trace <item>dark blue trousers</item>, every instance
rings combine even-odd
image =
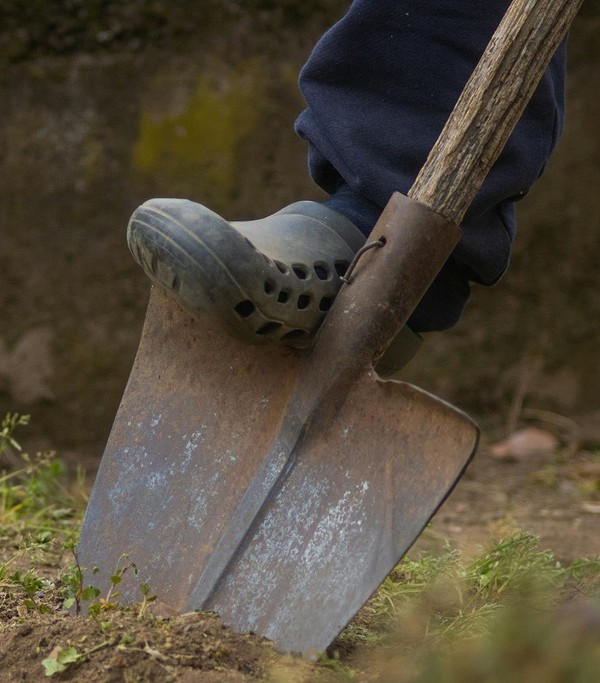
[[[367,235],[393,191],[408,192],[465,84],[509,4],[509,0],[354,0],[346,15],[325,34],[315,48],[301,74],[300,85],[308,106],[295,123],[297,132],[309,141],[309,166],[313,180],[332,196],[327,203],[353,220]],[[456,323],[468,298],[471,281],[491,285],[499,279],[507,267],[516,225],[514,202],[525,195],[535,180],[541,175],[563,126],[566,49],[562,44],[499,159],[494,166],[463,222],[463,239],[408,323],[417,331],[441,330]]]

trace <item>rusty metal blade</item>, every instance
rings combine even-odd
[[[472,455],[477,430],[464,418],[448,422],[445,415],[457,413],[437,400],[402,385],[378,381],[372,369],[372,356],[385,345],[396,325],[401,325],[430,282],[432,255],[422,248],[434,238],[439,263],[457,240],[457,228],[400,194],[390,204],[378,225],[387,247],[357,267],[356,282],[342,290],[321,331],[316,347],[309,355],[284,349],[247,346],[189,317],[158,290],[152,294],[140,347],[99,471],[84,522],[78,552],[81,565],[100,568],[92,581],[105,592],[123,553],[142,571],[138,582],[130,574],[119,587],[123,595],[133,600],[139,581],[147,581],[170,608],[176,611],[210,607],[218,599],[227,576],[235,571],[240,551],[247,547],[287,480],[293,483],[308,464],[318,462],[321,468],[337,468],[338,446],[319,444],[321,436],[332,438],[330,425],[342,424],[357,440],[355,445],[343,440],[338,447],[351,449],[368,478],[370,467],[390,448],[401,454],[395,466],[403,469],[413,456],[422,468],[406,467],[406,481],[386,514],[393,515],[401,497],[420,486],[414,476],[429,482],[426,468],[433,463],[432,476],[447,467],[436,462],[447,459],[450,474],[424,487],[420,508],[399,514],[406,534],[391,544],[387,572],[418,535]],[[469,436],[457,442],[452,430],[463,425]],[[387,427],[374,418],[373,408],[390,422]],[[314,646],[300,641],[292,649],[304,651]],[[438,418],[449,432],[439,439]],[[406,398],[416,394],[423,398],[419,403]],[[298,491],[300,499],[307,494],[302,485]],[[419,408],[407,423],[413,405]],[[294,510],[293,499],[285,505]]]
[[[400,382],[379,380],[372,371],[358,377],[334,418],[314,422],[296,447],[295,465],[274,492],[206,605],[238,631],[251,631],[271,639],[279,649],[310,655],[324,650],[381,583],[413,543],[461,475],[475,451],[479,432],[474,423],[460,411],[419,389]],[[193,599],[186,605],[190,610],[197,606]]]
[[[309,654],[326,647],[411,545],[459,477],[474,451],[478,430],[464,414],[413,386],[378,379],[372,370],[360,373],[334,411],[323,410],[319,419],[312,420],[295,445],[293,463],[249,527],[240,546],[232,549],[227,567],[203,603],[195,596],[201,576],[273,441],[279,435],[303,356],[300,352],[246,346],[221,334],[205,330],[159,291],[153,291],[136,361],[99,471],[85,519],[78,550],[79,562],[89,569],[85,578],[106,593],[116,566],[135,562],[140,575],[125,574],[119,588],[125,600],[138,599],[140,582],[148,581],[162,604],[177,612],[203,607],[217,610],[234,628],[253,630],[274,639],[279,648]]]
[[[139,567],[139,577],[125,576],[120,589],[126,599],[136,599],[140,581],[148,581],[162,602],[177,612],[205,607],[218,611],[235,629],[252,630],[273,639],[279,648],[309,654],[325,648],[406,552],[459,477],[476,448],[477,429],[464,414],[419,389],[399,382],[379,380],[372,371],[359,374],[333,418],[325,411],[321,420],[313,421],[296,446],[294,465],[253,523],[241,547],[232,549],[233,560],[205,603],[193,594],[214,550],[252,479],[260,470],[265,450],[278,433],[301,353],[239,345],[227,337],[204,330],[161,293],[153,292],[138,356],[98,476],[85,519],[78,551],[82,566],[99,568],[99,574],[87,578],[106,592],[123,552]],[[237,352],[235,367],[228,354]]]

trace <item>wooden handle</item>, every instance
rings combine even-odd
[[[456,224],[460,223],[480,188],[488,172],[499,155],[547,67],[554,52],[563,39],[584,0],[513,0],[461,95],[445,126],[408,194],[412,198],[422,203]]]

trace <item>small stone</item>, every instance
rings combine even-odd
[[[554,453],[558,447],[558,440],[554,435],[547,431],[536,427],[526,427],[513,433],[505,439],[493,445],[490,450],[492,456],[499,459],[514,460],[519,460],[528,458],[532,456],[547,455]]]
[[[582,509],[586,512],[592,514],[600,514],[600,502],[584,502],[582,505]]]

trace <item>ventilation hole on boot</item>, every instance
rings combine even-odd
[[[256,330],[256,334],[262,335],[266,335],[279,329],[282,325],[282,323],[274,321],[269,321]]]
[[[335,268],[337,273],[340,277],[344,276],[349,266],[349,262],[347,261],[336,261],[335,264]]]
[[[282,262],[278,261],[274,261],[275,264],[279,271],[283,274],[287,273],[288,271],[287,267]]]
[[[323,263],[314,263],[314,270],[317,276],[321,280],[327,280],[329,277],[329,270],[327,266]]]
[[[249,300],[243,300],[235,306],[235,310],[241,318],[247,318],[254,312],[255,308],[254,304]]]
[[[297,308],[301,310],[302,310],[306,309],[310,304],[310,300],[311,302],[310,296],[306,294],[303,294],[298,297],[297,304]]]
[[[179,277],[176,275],[174,275],[171,285],[172,290],[176,292],[179,292],[181,287],[181,283]]]
[[[279,294],[277,299],[278,303],[284,304],[288,302],[289,298],[290,295],[288,291],[284,290],[281,290]]]
[[[155,275],[157,274],[158,268],[158,258],[156,254],[152,254],[150,266],[151,272]]]
[[[289,342],[299,340],[307,337],[309,334],[306,330],[300,329],[294,329],[281,337],[281,341],[285,342]]]
[[[306,279],[308,274],[308,270],[307,267],[301,264],[293,264],[292,268],[297,277],[302,280]]]
[[[324,312],[329,310],[330,309],[333,302],[333,297],[325,296],[320,300],[319,305],[319,310]]]
[[[264,289],[265,293],[269,295],[273,293],[275,289],[276,285],[274,281],[269,279],[264,282]]]

